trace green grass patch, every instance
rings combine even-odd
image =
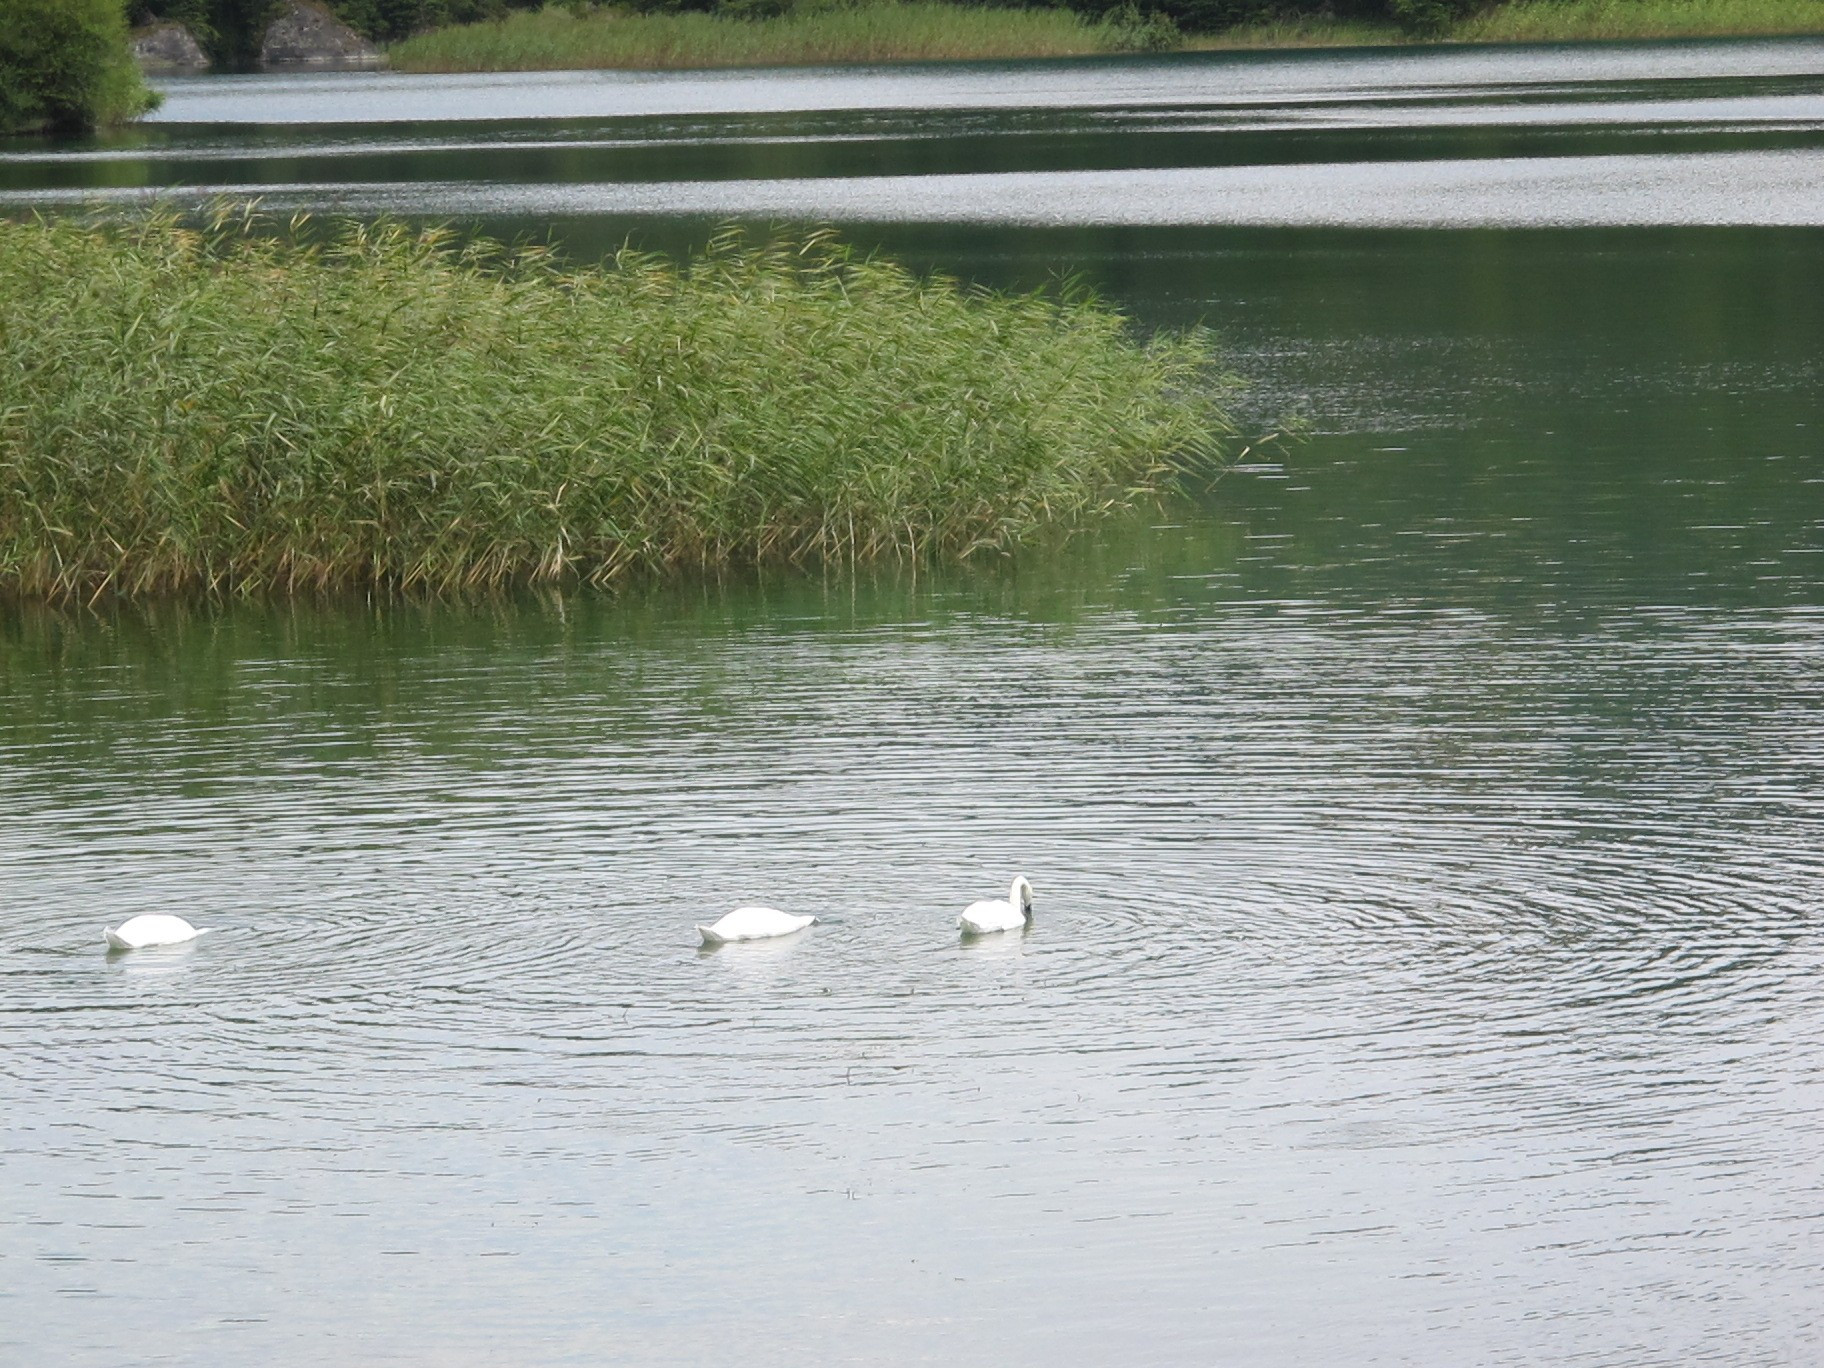
[[[1793,35],[1824,33],[1824,0],[1525,0],[1490,9],[1456,23],[1449,36],[1461,42],[1538,42],[1572,40],[1640,39],[1716,36]]]
[[[1206,51],[1371,46],[1406,44],[1421,41],[1391,21],[1337,19],[1320,15],[1291,15],[1263,18],[1216,32],[1189,35],[1182,45],[1188,49]]]
[[[1435,37],[1420,37],[1390,21],[1348,20],[1296,15],[1257,21],[1216,33],[1190,36],[1185,46],[1202,50],[1331,47],[1409,44],[1432,41],[1455,43],[1523,43],[1745,36],[1798,36],[1824,33],[1824,0],[1518,0],[1514,3],[1489,6],[1454,21]]]
[[[511,13],[502,20],[433,30],[389,47],[388,61],[395,70],[423,72],[614,68],[649,69],[1074,56],[1111,52],[1146,44],[1137,25],[1091,23],[1064,9],[1003,10],[910,0],[906,2],[801,8],[773,18],[749,19],[702,12],[634,14],[604,8],[580,14],[560,7]]]
[[[1181,470],[1213,461],[1224,431],[1210,341],[1201,332],[1138,340],[1120,314],[1084,293],[987,294],[851,254],[825,234],[752,245],[731,234],[685,265],[625,250],[595,268],[569,269],[551,255],[391,224],[340,226],[313,242],[262,232],[243,216],[195,229],[160,218],[0,223],[0,594],[52,598],[197,590],[245,593],[371,587],[441,591],[768,562],[844,562],[1011,547],[1049,525],[1080,523],[1168,486]]]

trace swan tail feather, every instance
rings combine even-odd
[[[703,946],[708,947],[718,946],[726,943],[726,938],[722,936],[709,927],[700,925],[695,928],[701,934]]]
[[[127,950],[133,948],[130,943],[120,937],[113,928],[105,928],[104,933],[107,943],[111,949],[120,950]]]

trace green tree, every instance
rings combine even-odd
[[[123,0],[0,0],[0,133],[32,131],[81,132],[138,116],[157,102],[132,61]]]

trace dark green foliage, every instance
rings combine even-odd
[[[217,49],[217,34],[215,26],[212,0],[129,0],[127,11],[129,21],[135,28],[158,21],[167,21],[181,24],[195,36],[205,49],[213,55]]]
[[[280,0],[132,0],[129,14],[136,25],[161,20],[184,24],[196,37],[218,67],[230,70],[249,70],[256,64],[265,27],[280,9]]]
[[[1239,27],[1311,24],[1322,34],[1331,26],[1365,25],[1378,35],[1387,24],[1412,37],[1500,38],[1511,15],[1545,13],[1561,17],[1541,24],[1518,20],[1521,37],[1620,37],[1664,34],[1806,32],[1815,27],[1795,12],[1781,12],[1782,0],[1728,0],[1709,0],[1705,6],[1675,2],[1669,8],[1645,2],[1597,3],[1583,27],[1564,25],[1569,6],[1508,4],[1495,0],[952,0],[971,9],[1069,10],[1102,28],[1108,42],[1099,50],[1166,51],[1188,34],[1212,34]],[[546,8],[547,0],[324,0],[337,14],[370,39],[389,44],[429,30]],[[221,65],[239,68],[252,65],[265,23],[281,0],[130,0],[135,23],[163,17],[187,24]],[[578,18],[597,9],[648,14],[696,13],[751,20],[797,17],[877,4],[880,0],[556,0]],[[1721,18],[1705,17],[1720,4]],[[1381,41],[1398,37],[1389,29]]]
[[[1345,20],[1392,21],[1410,33],[1428,35],[1440,33],[1454,21],[1480,7],[1487,0],[1145,0],[1139,7],[1144,14],[1160,16],[1187,33],[1207,33],[1274,19],[1320,18]],[[1072,8],[1093,18],[1107,18],[1135,8],[1136,0],[1062,0]]]
[[[60,133],[79,132],[138,116],[154,103],[130,55],[122,0],[0,0],[0,133],[42,130]]]
[[[210,24],[216,39],[212,54],[219,64],[234,70],[248,70],[256,65],[265,29],[281,8],[280,0],[205,0],[210,13]]]
[[[1159,15],[1185,31],[1196,32],[1214,31],[1258,18],[1272,8],[1268,0],[1148,0],[1143,13]],[[1070,0],[1070,7],[1089,17],[1097,19],[1116,19],[1125,11],[1136,10],[1135,0]]]
[[[218,66],[233,70],[248,70],[256,64],[264,30],[282,7],[283,0],[134,0],[135,23],[161,19],[183,23],[197,36]],[[501,17],[511,8],[534,7],[527,0],[443,0],[326,0],[327,6],[352,27],[371,39],[386,43],[427,28]]]
[[[1278,17],[1320,17],[1392,21],[1414,34],[1434,35],[1479,6],[1484,0],[1023,0],[960,0],[976,8],[1066,8],[1111,27],[1119,47],[1134,51],[1163,50],[1176,46],[1178,33],[1206,33]],[[135,23],[162,17],[187,24],[221,66],[242,70],[254,64],[264,27],[283,0],[132,0]],[[372,40],[387,44],[436,27],[504,18],[509,12],[543,9],[548,0],[324,0],[346,22]],[[617,0],[610,8],[637,13],[710,13],[740,19],[764,19],[841,7],[852,0]],[[562,0],[566,7],[579,14],[600,7],[595,0]]]
[[[182,23],[194,33],[219,67],[234,70],[247,70],[255,65],[265,28],[282,6],[282,0],[132,0],[131,15],[135,23],[167,20]],[[542,0],[325,0],[329,8],[367,38],[386,43],[432,27],[500,18],[513,9],[538,8]]]
[[[791,0],[721,0],[717,12],[732,18],[759,20],[777,18],[789,13],[793,7]]]
[[[633,12],[642,14],[717,11],[726,6],[718,0],[627,0],[623,7]],[[763,15],[751,15],[742,12],[745,6],[752,4],[764,5],[768,0],[732,0],[735,13],[742,17],[767,17]],[[790,8],[789,4],[781,4],[778,13],[783,13]]]
[[[539,0],[329,0],[330,6],[350,25],[370,38],[382,42],[391,42],[415,32],[448,24],[501,18],[511,9],[539,8]]]
[[[1388,0],[1389,15],[1405,30],[1418,36],[1433,37],[1442,35],[1457,21],[1476,8],[1475,0]]]

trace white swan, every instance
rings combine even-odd
[[[735,909],[710,926],[696,926],[705,947],[717,946],[730,942],[772,938],[792,934],[814,923],[817,917],[792,915],[769,907],[752,906]]]
[[[167,914],[143,914],[129,919],[118,928],[104,928],[105,939],[112,950],[129,950],[183,943],[207,933],[210,928],[197,928],[181,917]]]
[[[1007,900],[985,900],[971,903],[959,918],[957,924],[965,935],[976,935],[1024,928],[1032,919],[1032,886],[1024,876],[1015,876]]]

